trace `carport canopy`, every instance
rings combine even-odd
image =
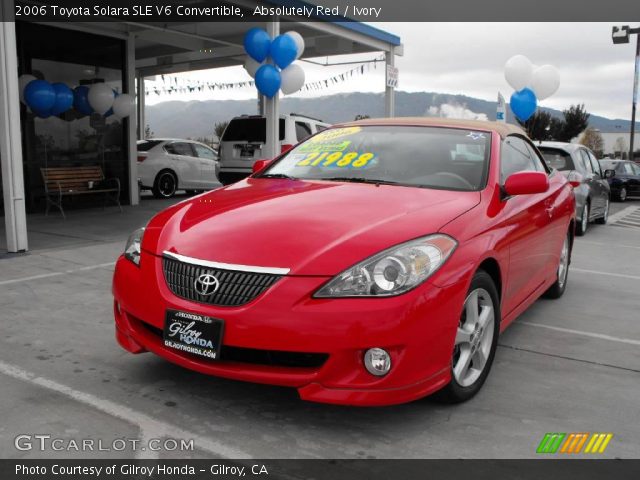
[[[169,23],[121,21],[87,22],[47,22],[53,26],[121,38],[127,43],[127,75],[124,90],[132,93],[137,81],[138,101],[137,122],[129,121],[129,188],[131,205],[138,202],[136,162],[136,139],[139,132],[136,123],[144,128],[144,77],[240,65],[244,64],[246,56],[243,45],[243,38],[246,31],[253,27],[265,28],[272,37],[293,30],[301,34],[305,41],[305,50],[301,59],[373,52],[384,52],[386,65],[393,65],[395,55],[403,55],[403,47],[399,37],[366,24],[346,19],[339,21],[327,21],[312,17],[273,16],[266,22],[173,22]],[[12,24],[2,23],[0,58],[0,115],[11,121],[3,122],[0,126],[1,150],[7,243],[8,250],[14,252],[28,250],[22,171],[22,161],[19,117],[19,101],[15,29]],[[279,103],[277,96],[272,99],[261,99],[267,122],[267,139],[265,151],[273,158],[279,153],[278,132]],[[239,7],[250,13],[259,5],[270,7],[298,7],[315,5],[297,0],[225,0],[227,4]],[[387,116],[394,115],[394,89],[385,86],[385,111]],[[3,9],[13,9],[13,0],[2,1]]]

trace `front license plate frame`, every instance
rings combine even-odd
[[[196,355],[209,360],[219,360],[224,330],[224,321],[219,319],[199,314],[178,310],[166,309],[163,332],[163,342],[165,347],[182,352]]]

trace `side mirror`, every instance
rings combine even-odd
[[[611,178],[615,176],[615,170],[611,169],[608,169],[604,171],[604,178]]]
[[[543,193],[547,191],[549,187],[549,181],[546,173],[533,171],[523,171],[514,173],[507,178],[503,187],[505,193],[510,196],[517,195],[522,195]]]
[[[260,159],[255,161],[252,167],[252,173],[254,174],[259,172],[267,167],[272,161],[273,160],[265,159]]]

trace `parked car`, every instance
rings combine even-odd
[[[585,234],[591,221],[601,224],[607,224],[610,206],[610,191],[609,184],[605,178],[599,163],[594,154],[587,148],[579,144],[546,141],[536,144],[542,154],[548,166],[557,170],[567,177],[574,190],[576,201],[576,214],[579,220],[576,229],[576,233],[579,237]]]
[[[265,157],[263,150],[266,140],[266,119],[262,116],[253,116],[243,115],[232,119],[229,123],[222,136],[219,147],[220,155],[220,180],[224,185],[233,183],[249,176],[252,172],[252,166],[255,161]],[[327,128],[330,124],[321,121],[307,116],[292,113],[280,116],[279,131],[281,152],[288,150],[301,141],[314,134]]]
[[[242,380],[296,387],[303,399],[337,404],[382,405],[405,403],[437,391],[449,402],[466,401],[478,392],[489,374],[500,333],[540,296],[561,297],[567,286],[575,219],[574,191],[564,176],[549,168],[520,128],[502,123],[431,118],[398,118],[353,122],[321,132],[271,162],[257,161],[252,177],[170,207],[154,217],[146,228],[133,233],[116,265],[113,283],[116,338],[131,353],[150,351],[176,364],[207,374]],[[459,158],[458,151],[482,152],[482,160]]]
[[[155,138],[136,142],[138,152],[137,161],[139,181],[143,189],[151,189],[157,198],[169,198],[175,195],[177,190],[183,189],[190,193],[202,190],[207,190],[220,186],[217,177],[219,169],[218,158],[214,150],[202,143],[189,140],[165,138]]]
[[[609,171],[607,177],[611,190],[612,196],[619,201],[624,202],[628,196],[640,196],[640,166],[634,162],[625,160],[616,160],[604,159],[599,161],[604,172]]]

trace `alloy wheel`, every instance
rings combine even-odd
[[[583,212],[581,220],[581,229],[583,233],[586,232],[586,231],[588,227],[590,211],[588,202],[587,204],[586,202]]]
[[[453,363],[453,374],[458,384],[463,387],[468,387],[472,385],[480,378],[487,364],[491,351],[495,325],[495,310],[492,298],[488,291],[482,288],[477,288],[468,295],[465,301],[462,315],[457,329],[455,341]]]
[[[565,285],[568,273],[569,261],[569,240],[568,236],[566,236],[561,251],[557,274],[558,276],[558,286],[562,289]]]
[[[176,183],[175,178],[172,174],[168,173],[164,173],[159,179],[158,183],[160,192],[163,196],[167,197],[171,197],[175,193],[176,189]]]

